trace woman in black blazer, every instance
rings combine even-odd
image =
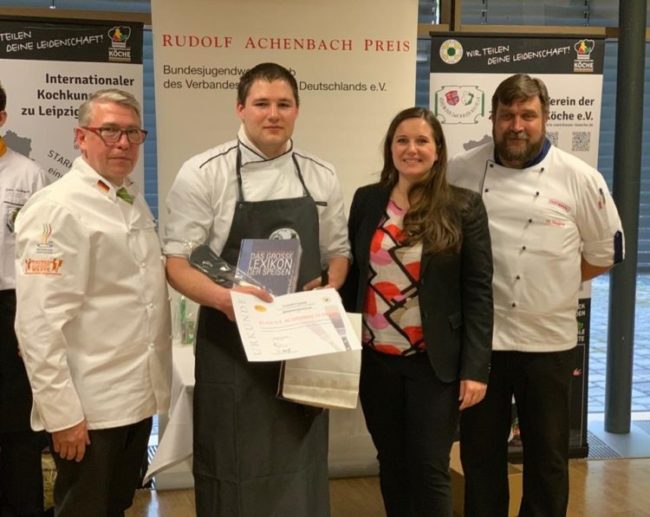
[[[353,255],[353,264],[342,292],[347,309],[363,313],[363,356],[360,387],[360,396],[367,425],[378,452],[381,489],[388,516],[451,516],[449,455],[460,411],[481,401],[486,391],[490,360],[493,312],[491,283],[492,259],[486,212],[478,194],[448,185],[445,176],[447,153],[442,128],[431,112],[420,108],[410,108],[399,113],[389,125],[384,144],[384,164],[379,182],[356,190],[349,217],[349,232]]]

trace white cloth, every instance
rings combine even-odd
[[[495,311],[493,350],[544,352],[568,350],[577,344],[576,312],[581,281],[581,257],[594,266],[610,266],[614,263],[616,246],[622,249],[622,226],[615,206],[602,175],[583,161],[553,146],[541,162],[525,169],[512,169],[496,164],[494,160],[494,146],[490,143],[456,157],[450,161],[447,172],[450,183],[480,192],[488,213],[494,264],[493,284]]]
[[[2,252],[0,260],[0,290],[15,289],[15,235],[13,229],[16,216],[18,212],[24,205],[32,194],[47,184],[46,174],[40,166],[30,159],[8,148],[0,158],[0,201],[2,209],[2,219],[0,223],[0,241]]]
[[[168,409],[171,377],[171,346],[170,313],[163,258],[153,218],[142,196],[138,194],[126,217],[120,206],[124,201],[116,197],[115,189],[79,157],[64,177],[34,195],[19,214],[17,221],[17,307],[16,330],[33,392],[32,427],[52,432],[73,426],[85,418],[90,429],[103,429],[131,424]]]
[[[220,254],[227,239],[238,197],[236,166],[237,149],[241,149],[242,181],[245,201],[259,201],[301,197],[305,194],[293,160],[297,162],[308,190],[318,207],[320,230],[319,240],[322,267],[334,256],[350,257],[350,252],[342,193],[333,167],[326,162],[294,148],[290,142],[287,152],[274,159],[267,159],[247,138],[244,131],[240,129],[238,139],[216,147],[191,158],[183,164],[176,178],[166,201],[168,214],[163,234],[164,250],[166,255],[187,256],[193,247],[207,243],[215,253]]]
[[[193,395],[195,382],[194,373],[195,358],[192,346],[172,346],[173,352],[173,367],[171,391],[171,400],[168,420],[161,437],[154,457],[150,464],[143,482],[144,483],[161,472],[193,456]],[[157,489],[161,488],[159,484],[157,479]]]

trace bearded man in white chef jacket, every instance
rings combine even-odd
[[[493,94],[491,114],[493,141],[454,157],[449,163],[447,173],[450,183],[477,191],[481,194],[488,216],[493,258],[494,329],[490,376],[486,395],[482,402],[462,412],[460,428],[461,457],[465,479],[465,515],[469,517],[507,517],[509,501],[507,470],[508,438],[511,419],[511,399],[515,399],[524,452],[523,494],[518,516],[565,517],[567,509],[569,490],[568,462],[570,423],[570,390],[578,328],[576,318],[580,284],[606,272],[624,258],[623,231],[616,207],[602,175],[587,163],[553,145],[545,134],[552,100],[543,81],[525,74],[515,74],[502,81]]]
[[[74,140],[81,153],[66,176],[33,196],[19,214],[16,224],[17,317],[16,331],[33,393],[32,428],[50,431],[58,474],[54,491],[57,516],[119,516],[130,506],[145,456],[153,415],[168,409],[171,372],[171,349],[169,307],[163,259],[152,215],[136,185],[129,178],[147,134],[141,127],[140,105],[131,94],[111,88],[93,93],[81,106]]]

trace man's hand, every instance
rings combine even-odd
[[[90,440],[85,419],[72,427],[59,431],[53,432],[52,436],[54,451],[59,454],[62,459],[69,460],[74,460],[79,463],[83,458],[86,450],[86,446],[90,445]]]
[[[322,280],[323,280],[322,276],[318,276],[320,277],[315,278],[308,282],[303,286],[303,291],[308,291],[319,288],[324,287],[330,287],[329,284],[325,285],[323,285]]]
[[[461,411],[479,403],[485,396],[487,388],[487,384],[481,382],[470,380],[461,380],[460,385],[460,389],[459,400],[461,403],[459,408]]]
[[[272,302],[272,296],[265,290],[251,286],[236,286],[231,289],[223,287],[213,282],[208,276],[191,266],[186,257],[169,256],[166,265],[168,279],[172,287],[192,300],[202,305],[214,308],[224,313],[231,322],[235,319],[231,296],[231,290],[252,294],[267,302]]]
[[[231,291],[235,291],[254,295],[266,302],[272,302],[273,298],[269,292],[263,289],[252,286],[236,285],[231,289],[223,289],[221,295],[215,304],[216,308],[225,314],[230,321],[235,321],[235,317],[234,312],[231,295]]]
[[[350,262],[347,257],[341,256],[334,256],[328,262],[327,272],[319,277],[315,278],[308,282],[303,286],[303,290],[306,291],[312,290],[318,288],[330,288],[339,289],[344,283],[349,267]]]
[[[598,266],[593,265],[586,261],[583,256],[581,259],[581,281],[585,282],[605,273],[609,271],[613,266],[608,266],[604,267]]]

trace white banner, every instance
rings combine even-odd
[[[540,38],[530,37],[502,37],[495,39],[489,37],[451,35],[432,37],[430,88],[430,107],[442,124],[449,147],[449,157],[492,140],[490,115],[492,95],[501,81],[515,73],[527,73],[544,81],[550,96],[549,119],[546,126],[547,135],[554,145],[575,155],[591,165],[597,168],[603,76],[604,41],[600,39],[557,37]]]
[[[79,153],[74,147],[73,128],[77,125],[78,107],[89,95],[98,89],[116,87],[130,92],[142,103],[143,84],[142,65],[142,25],[118,22],[91,22],[73,23],[50,20],[41,22],[33,21],[0,20],[0,80],[7,94],[7,120],[4,137],[8,146],[38,162],[48,173],[50,181],[54,181],[66,173]],[[132,176],[144,189],[143,162],[141,157]]]
[[[325,2],[314,0],[188,0],[180,3],[175,0],[152,0],[155,69],[160,215],[164,219],[162,204],[181,164],[192,155],[235,138],[240,120],[235,116],[236,89],[239,78],[245,70],[261,62],[274,61],[294,71],[300,88],[301,107],[295,134],[296,145],[334,164],[343,188],[348,207],[355,188],[376,180],[381,166],[381,141],[392,117],[400,110],[414,104],[417,25],[417,0],[400,0],[398,9],[393,0],[332,0]]]

